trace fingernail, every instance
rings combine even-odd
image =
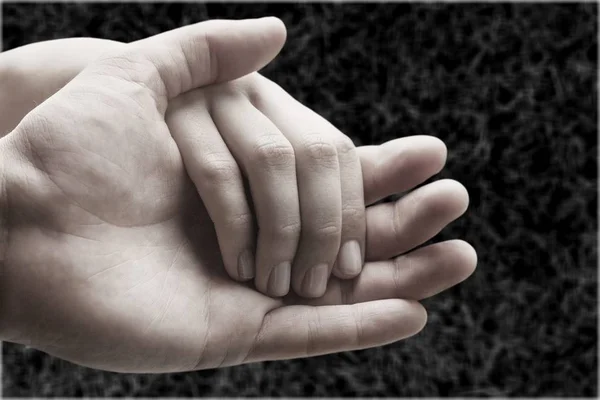
[[[345,243],[342,247],[339,256],[338,265],[342,274],[349,276],[355,276],[359,274],[362,268],[362,259],[361,252],[359,244],[356,240],[352,240]]]
[[[311,297],[319,297],[323,295],[326,289],[329,271],[328,264],[319,264],[308,271],[305,276],[302,287],[304,295]]]
[[[275,297],[280,297],[284,296],[288,293],[289,289],[291,272],[291,266],[290,262],[283,262],[274,268],[271,273],[268,284],[268,288],[271,295]]]
[[[238,260],[238,275],[241,280],[248,280],[254,277],[254,255],[250,250],[246,249],[239,255]]]

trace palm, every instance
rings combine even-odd
[[[186,174],[177,148],[157,108],[140,106],[148,99],[112,93],[109,98],[114,107],[105,108],[96,100],[108,95],[100,88],[94,93],[87,93],[80,100],[68,102],[70,109],[57,110],[52,103],[42,106],[35,118],[37,122],[46,115],[77,115],[82,121],[67,126],[90,126],[84,122],[92,118],[103,123],[85,130],[68,132],[50,138],[24,124],[22,132],[36,132],[26,137],[30,150],[44,172],[46,209],[60,224],[48,223],[45,239],[51,238],[52,245],[47,254],[40,254],[40,260],[53,259],[53,264],[75,272],[66,278],[54,270],[46,274],[33,273],[41,270],[42,264],[26,263],[18,268],[24,274],[35,277],[48,288],[44,296],[36,299],[35,310],[48,319],[37,332],[31,332],[38,346],[47,351],[71,359],[99,337],[113,337],[87,359],[77,361],[97,365],[96,354],[105,362],[109,352],[112,364],[124,357],[141,361],[155,358],[165,364],[188,369],[197,366],[205,347],[223,352],[211,355],[210,361],[222,359],[226,363],[239,360],[225,359],[225,349],[232,345],[239,348],[235,355],[249,351],[266,312],[278,306],[278,302],[232,280],[225,275],[212,223]],[[228,343],[230,327],[218,322],[223,318],[238,321],[240,343]],[[161,339],[173,332],[185,332],[175,349],[171,343],[166,347]],[[82,305],[75,314],[58,313],[66,303]],[[76,87],[61,94],[77,98],[79,92]],[[76,334],[78,341],[64,341]],[[48,248],[42,242],[35,247]],[[53,335],[60,331],[61,335],[58,339]]]

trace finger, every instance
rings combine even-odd
[[[300,194],[302,222],[302,237],[293,268],[292,284],[296,292],[307,297],[319,297],[324,293],[331,268],[340,277],[351,278],[360,273],[363,262],[365,235],[365,222],[363,192],[360,162],[354,145],[351,140],[323,118],[294,99],[277,85],[260,77],[261,90],[251,95],[254,105],[273,121],[294,146],[297,160],[298,185]],[[283,115],[280,111],[282,107],[287,110]]]
[[[286,35],[285,27],[279,18],[265,18],[234,21],[230,20],[212,20],[190,25],[176,29],[129,44],[124,50],[106,55],[86,72],[102,76],[119,77],[151,89],[152,94],[160,110],[166,110],[167,100],[193,89],[214,83],[232,80],[260,69],[274,58],[283,46]]]
[[[340,165],[340,170],[342,201],[342,226],[341,245],[336,262],[333,269],[333,274],[337,277],[343,279],[350,279],[360,274],[364,263],[366,227],[363,181],[360,160],[352,140],[338,131],[332,125],[328,124],[334,130],[339,141],[337,146]]]
[[[363,349],[387,344],[410,337],[422,330],[426,323],[427,315],[422,305],[415,301],[392,299],[362,303],[353,305],[325,306],[287,306],[275,309],[266,315],[253,347],[244,362],[252,362],[316,356],[331,353]]]
[[[419,301],[428,298],[446,290],[464,281],[474,272],[477,264],[477,255],[472,246],[461,240],[452,240],[438,243],[421,248],[391,260],[367,263],[364,267],[362,273],[352,281],[346,281],[336,280],[331,282],[325,295],[319,299],[315,299],[311,305],[325,305],[352,304],[392,298],[399,298]]]
[[[414,190],[394,203],[386,203],[373,206],[367,209],[367,234],[366,259],[375,261],[387,259],[406,252],[430,239],[438,233],[448,224],[456,219],[466,211],[469,201],[468,194],[464,186],[453,180],[446,179],[434,182]]]
[[[296,156],[296,171],[301,213],[302,228],[300,241],[294,260],[292,271],[292,286],[295,292],[306,297],[321,297],[325,291],[328,279],[340,245],[342,218],[342,212],[339,163],[336,147],[330,139],[318,131],[313,131],[309,121],[304,120],[306,124],[304,127],[315,133],[304,134],[297,129],[283,130],[294,149]],[[292,120],[297,120],[292,116]],[[291,127],[281,127],[286,129]]]
[[[446,161],[447,151],[445,144],[440,140],[432,136],[419,135],[396,139],[377,146],[362,146],[357,148],[361,163],[364,186],[364,200],[366,205],[370,205],[390,195],[410,190],[441,171]]]
[[[248,178],[258,229],[258,233],[255,264],[256,268],[255,285],[258,290],[268,295],[278,297],[288,293],[290,284],[291,268],[300,235],[301,223],[296,173],[296,165],[293,147],[272,122],[255,108],[244,95],[234,93],[225,101],[216,99],[211,107],[211,114],[228,147]]]
[[[231,278],[241,281],[246,281],[254,277],[254,242],[255,230],[253,216],[246,198],[243,177],[233,156],[230,152],[208,112],[204,97],[200,91],[181,95],[172,101],[166,115],[166,122],[179,149],[186,169],[196,188],[214,224],[225,268]]]
[[[270,107],[263,107],[264,112],[286,136],[294,148],[296,159],[296,171],[301,213],[302,228],[300,241],[294,260],[292,271],[292,286],[295,292],[306,297],[320,297],[325,291],[329,276],[340,247],[342,223],[342,199],[340,181],[340,168],[336,146],[327,134],[313,124],[310,116],[301,115],[286,107],[287,112],[283,115]],[[304,121],[301,126],[297,126],[297,121]]]

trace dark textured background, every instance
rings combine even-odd
[[[597,28],[598,6],[594,4],[406,4],[260,4],[101,4],[4,4],[4,49],[58,37],[90,36],[129,41],[192,22],[213,18],[240,18],[275,15],[286,21],[290,39],[280,56],[264,73],[362,144],[380,143],[396,137],[424,133],[440,137],[449,147],[448,165],[442,176],[460,180],[471,193],[471,205],[467,215],[435,239],[465,238],[479,251],[479,268],[467,282],[423,303],[429,309],[429,322],[424,331],[409,340],[381,348],[288,362],[269,362],[226,369],[167,375],[122,375],[81,368],[23,347],[4,344],[3,396],[225,396],[248,395],[273,396],[471,396],[597,396],[597,384]]]

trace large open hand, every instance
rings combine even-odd
[[[359,155],[349,138],[316,113],[298,102],[277,85],[255,72],[239,79],[190,91],[170,101],[165,120],[178,147],[188,174],[194,183],[214,224],[225,269],[233,279],[246,281],[255,276],[255,289],[277,298],[287,294],[291,282],[296,293],[306,297],[321,297],[325,291],[331,267],[337,277],[348,279],[360,274],[365,253],[365,207],[363,182]],[[5,79],[4,97],[0,92],[0,107],[12,109],[13,118],[5,119],[8,125],[22,115],[55,92],[104,51],[118,49],[125,44],[105,40],[73,38],[33,44],[1,55],[0,68],[11,70],[12,79]],[[446,152],[440,141],[428,140],[440,158]],[[318,265],[320,273],[309,274],[307,270]],[[460,187],[455,187],[454,196],[464,194]],[[412,171],[403,171],[403,175],[410,175]],[[254,249],[258,260],[254,264]]]
[[[282,25],[272,20],[232,23],[212,22],[182,29],[144,41],[96,61],[62,91],[33,111],[11,135],[0,141],[8,190],[10,238],[1,291],[1,338],[27,344],[84,365],[118,371],[178,371],[270,359],[298,357],[379,345],[418,333],[425,321],[425,312],[418,302],[394,298],[421,299],[459,282],[471,273],[475,263],[473,249],[458,241],[436,244],[390,261],[370,262],[356,282],[333,281],[324,297],[307,303],[292,297],[276,301],[230,280],[224,273],[212,224],[189,179],[163,119],[167,100],[187,90],[219,80],[232,79],[266,63],[283,42]],[[467,201],[455,182],[439,182],[436,194],[455,193],[441,201],[423,189],[413,192],[396,204],[371,207],[367,216],[368,232],[367,255],[370,260],[384,260],[409,249],[463,212]],[[361,150],[365,192],[368,203],[393,192],[409,189],[440,169],[445,153],[428,139],[412,138]],[[425,216],[428,220],[426,232],[414,229]],[[217,60],[220,73],[215,75],[212,60]],[[207,43],[212,51],[198,51]]]

